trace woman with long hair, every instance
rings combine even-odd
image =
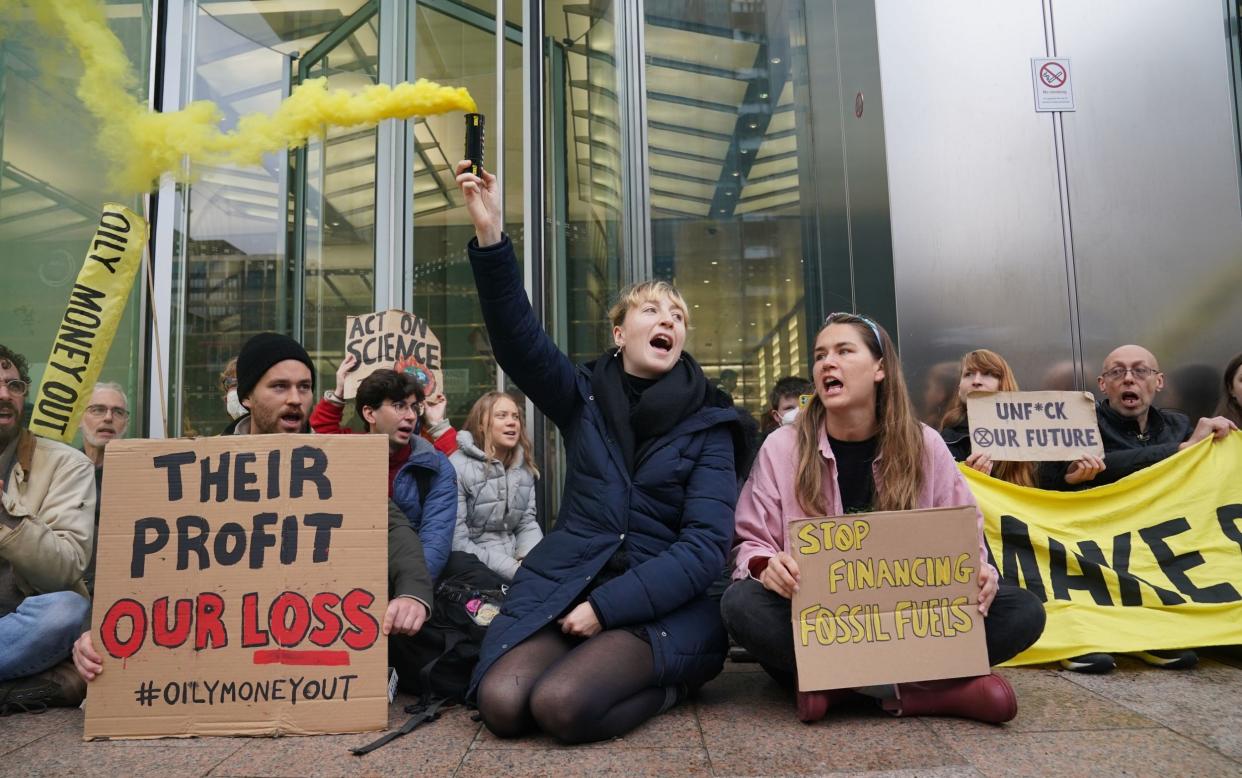
[[[995,463],[986,452],[971,453],[970,433],[967,412],[967,398],[971,392],[1019,391],[1018,381],[1008,363],[996,352],[986,349],[976,349],[962,356],[958,390],[954,400],[944,414],[939,424],[940,433],[955,459],[984,474],[1022,486],[1033,487],[1037,485],[1037,463],[1028,461],[1010,461]]]
[[[457,474],[457,521],[452,550],[473,554],[506,581],[511,581],[522,561],[543,537],[536,515],[536,482],[538,470],[533,460],[533,448],[517,403],[508,393],[491,390],[474,403],[457,438],[458,449],[450,458]]]
[[[766,439],[737,504],[733,583],[722,598],[722,613],[730,634],[778,680],[793,685],[796,675],[791,620],[791,598],[800,581],[799,567],[786,548],[787,520],[801,516],[837,516],[860,512],[975,505],[975,501],[940,435],[917,420],[893,343],[883,328],[868,317],[838,312],[830,316],[814,338],[812,381],[815,396],[793,426],[779,428]],[[869,687],[865,693],[879,699],[884,709],[895,715],[943,714],[994,722],[1008,721],[1016,714],[1016,696],[1001,676],[989,674],[981,677]],[[1043,630],[1044,610],[1038,598],[1023,589],[1003,584],[989,562],[982,532],[982,514],[978,515],[979,608],[984,620],[990,664],[1002,663],[1034,643]],[[806,723],[823,718],[830,704],[848,691],[797,693],[797,716]]]
[[[499,737],[513,737],[538,728],[564,742],[583,742],[619,736],[672,705],[721,671],[728,642],[717,604],[705,594],[725,563],[733,528],[733,518],[747,431],[729,397],[711,384],[685,347],[690,310],[676,288],[663,281],[642,282],[624,291],[609,314],[614,346],[593,362],[575,366],[548,337],[528,302],[510,240],[503,234],[498,181],[491,173],[474,176],[465,160],[457,165],[458,180],[477,233],[468,248],[484,320],[496,359],[506,374],[559,429],[565,444],[565,482],[556,525],[519,565],[502,609],[488,629],[470,689],[486,726]]]
[[[1242,352],[1231,360],[1226,367],[1223,378],[1223,392],[1217,410],[1217,415],[1227,418],[1240,428],[1242,428],[1242,368]]]

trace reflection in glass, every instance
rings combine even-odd
[[[690,5],[668,2],[647,2],[645,14],[648,157],[650,175],[654,274],[675,281],[691,305],[692,332],[688,347],[711,377],[752,413],[759,415],[769,389],[782,375],[806,373],[804,278],[798,171],[798,142],[792,73],[791,29],[801,21],[784,3],[741,4],[715,0]]]
[[[427,319],[443,345],[445,391],[450,419],[460,425],[476,398],[497,386],[496,368],[483,322],[465,247],[475,233],[455,182],[454,164],[464,157],[464,125],[462,113],[452,113],[421,119],[415,127],[414,208],[414,312]],[[500,138],[496,114],[496,55],[494,19],[495,3],[473,3],[483,14],[471,13],[451,3],[418,4],[414,21],[415,76],[467,88],[486,118],[484,168],[493,172],[502,146],[505,169],[501,177],[505,204],[505,229],[521,259],[523,240],[522,76],[520,35],[514,26],[505,46],[506,78],[504,136]]]
[[[5,304],[0,307],[0,343],[29,358],[33,388],[39,384],[53,338],[105,202],[119,202],[141,214],[143,205],[132,193],[117,190],[109,180],[106,162],[96,147],[97,126],[75,94],[82,67],[76,57],[49,51],[41,29],[19,16],[4,19],[0,37],[0,255],[3,259]],[[99,380],[120,382],[128,391],[132,408],[141,407],[140,321],[136,313],[141,292],[133,291]],[[134,72],[138,75],[135,97],[146,98],[151,16],[151,0],[110,3],[107,24],[120,40]],[[130,434],[142,434],[141,426],[135,424]]]

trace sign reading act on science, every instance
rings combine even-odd
[[[852,515],[845,517],[801,519],[789,522],[789,548],[800,569],[800,586],[792,601],[792,624],[800,692],[979,675],[989,672],[982,616],[978,612],[979,547],[975,509],[964,507]]]
[[[387,604],[386,442],[383,436],[264,435],[180,440],[121,440],[109,445],[102,499],[92,637],[105,668],[88,690],[85,738],[208,735],[269,735],[355,732],[384,728],[387,719],[386,644],[380,629]]]
[[[995,461],[1074,461],[1087,454],[1103,457],[1104,451],[1095,413],[1095,401],[1091,394],[1083,392],[1036,391],[1022,392],[971,393],[967,400],[967,406],[973,453],[986,453]]]
[[[355,356],[358,365],[348,374],[343,389],[345,399],[355,398],[359,383],[378,369],[391,369],[413,375],[423,387],[425,396],[430,397],[443,391],[443,375],[441,343],[424,320],[414,314],[396,309],[391,309],[346,319],[346,354]]]

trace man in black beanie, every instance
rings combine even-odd
[[[305,349],[296,340],[284,335],[268,332],[255,335],[243,345],[237,361],[238,400],[250,413],[234,421],[226,430],[224,434],[259,434],[308,432],[308,417],[313,398],[314,366]]]

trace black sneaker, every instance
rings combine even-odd
[[[1163,669],[1188,669],[1194,667],[1198,661],[1197,654],[1191,650],[1153,650],[1145,652],[1134,652],[1130,655],[1138,658],[1150,665]]]
[[[1077,672],[1091,674],[1104,674],[1112,671],[1116,665],[1114,657],[1110,654],[1101,652],[1096,652],[1060,660],[1061,668]]]
[[[78,674],[70,659],[54,667],[37,674],[0,683],[0,716],[21,712],[30,713],[40,713],[51,707],[75,707],[81,704],[86,692],[85,682]]]

